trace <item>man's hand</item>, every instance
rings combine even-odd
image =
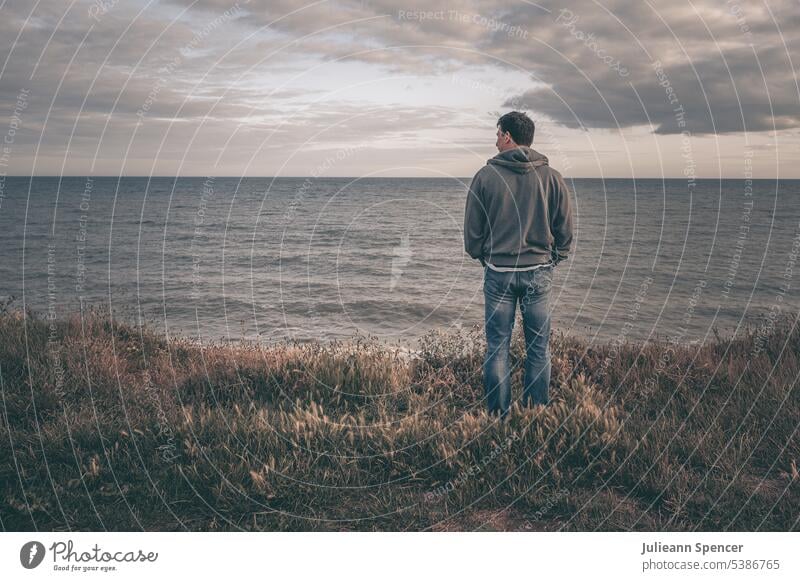
[[[552,249],[551,252],[551,262],[552,260],[554,266],[558,265],[561,261],[565,260],[560,256],[556,249]]]

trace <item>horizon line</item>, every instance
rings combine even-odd
[[[4,175],[0,174],[0,178],[115,178],[180,179],[184,178],[203,179],[211,178],[258,179],[314,179],[318,180],[327,179],[460,179],[472,179],[472,176],[435,177],[431,176],[331,176],[289,175],[281,176],[257,175],[253,176],[245,175],[143,175],[136,174],[124,175],[103,174],[105,175],[73,174],[54,175],[50,174],[34,174],[30,175],[12,174]],[[695,177],[689,178],[685,176],[644,176],[640,177],[620,176],[582,176],[578,177],[562,176],[566,179],[586,179],[609,180],[613,179],[642,180],[682,180],[691,181],[745,180],[760,181],[793,180],[800,180],[800,177],[769,177],[763,178],[749,177]]]

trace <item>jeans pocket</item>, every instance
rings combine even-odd
[[[529,272],[525,291],[524,302],[531,302],[537,297],[542,295],[549,291],[552,284],[552,268],[548,267],[542,267]]]
[[[543,292],[549,290],[552,285],[553,273],[552,267],[543,267],[535,271],[536,287]]]
[[[509,285],[510,285],[513,279],[513,273],[495,271],[487,266],[485,269],[484,284],[484,292],[489,292],[498,297],[506,296],[510,291]]]

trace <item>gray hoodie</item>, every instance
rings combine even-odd
[[[487,261],[496,266],[511,267],[531,266],[552,261],[556,264],[568,258],[573,238],[573,226],[569,191],[560,173],[549,166],[547,157],[526,146],[519,146],[497,155],[475,174],[470,186],[465,209],[464,228],[464,248],[469,255],[483,264]]]

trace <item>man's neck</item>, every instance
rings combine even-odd
[[[515,144],[513,144],[501,149],[500,149],[499,153],[503,153],[509,150],[518,148],[519,146]]]

